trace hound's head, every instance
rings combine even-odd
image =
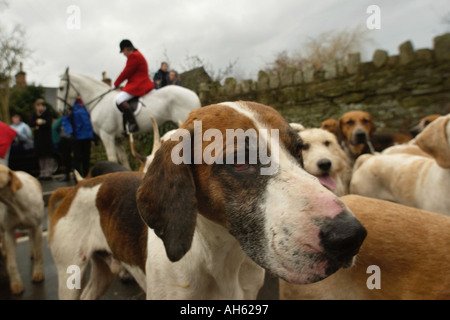
[[[339,130],[343,140],[348,143],[352,145],[365,144],[371,137],[376,128],[371,115],[367,112],[358,110],[347,112],[340,117],[339,122]]]
[[[342,267],[350,265],[367,233],[341,200],[319,183],[318,179],[303,170],[301,157],[302,141],[281,115],[271,108],[258,104],[246,102],[239,102],[208,106],[194,110],[184,123],[158,151],[137,193],[137,203],[142,218],[164,242],[168,258],[172,261],[180,260],[191,247],[197,215],[201,215],[226,229],[239,243],[243,251],[258,264],[285,280],[296,283],[310,283],[326,277]]]
[[[443,168],[450,169],[450,114],[446,114],[448,115],[438,117],[429,124],[415,139],[418,146],[424,151],[430,155],[436,160],[437,164]]]
[[[349,161],[345,153],[339,144],[336,136],[332,133],[326,130],[318,128],[310,128],[300,132],[299,135],[303,142],[302,149],[302,153],[305,170],[318,178],[321,183],[329,189],[333,191],[336,187],[336,183],[335,179],[340,175],[345,174],[345,171],[350,169]]]

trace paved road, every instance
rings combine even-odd
[[[31,261],[29,255],[29,243],[26,237],[19,238],[17,246],[17,257],[19,270],[25,287],[25,291],[22,295],[15,296],[10,293],[8,279],[6,275],[4,259],[0,255],[0,300],[54,300],[58,299],[57,290],[57,279],[56,268],[47,244],[45,235],[44,242],[44,260],[45,264],[44,269],[45,275],[45,279],[42,283],[35,284],[31,282]],[[104,300],[140,300],[145,299],[145,294],[134,281],[123,283],[120,279],[116,278],[107,292],[102,298]],[[258,299],[265,300],[273,300],[278,299],[278,280],[267,274],[265,285],[261,290]],[[75,182],[57,182],[58,175],[51,181],[45,181],[41,182],[44,193],[44,199],[47,200],[52,191],[60,187],[72,185]],[[46,215],[46,208],[43,224],[44,236],[46,233],[47,226]]]

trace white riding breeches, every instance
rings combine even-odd
[[[134,97],[136,97],[135,96],[128,93],[124,91],[121,91],[117,94],[116,99],[116,104],[119,105],[125,101],[128,101]]]

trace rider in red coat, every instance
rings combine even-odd
[[[124,120],[124,126],[127,121],[128,123],[128,130],[131,132],[137,132],[139,129],[128,101],[136,96],[141,97],[150,91],[154,88],[154,84],[151,80],[148,74],[148,66],[144,57],[132,44],[129,40],[122,40],[120,44],[120,52],[124,54],[127,58],[126,66],[114,83],[114,87],[118,88],[123,81],[128,80],[127,83],[120,93],[116,96],[116,103],[121,111],[123,112]]]

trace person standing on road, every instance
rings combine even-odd
[[[90,118],[89,112],[85,107],[81,99],[78,97],[72,107],[72,112],[69,114],[63,117],[62,124],[64,131],[69,137],[73,137],[72,146],[73,150],[74,168],[84,177],[87,175],[90,167],[90,163],[91,143],[94,139],[94,133]]]
[[[39,167],[40,171],[39,176],[39,180],[51,180],[53,171],[53,161],[52,157],[54,152],[54,148],[52,140],[52,116],[49,110],[46,108],[44,99],[37,99],[34,104],[35,108],[35,112],[32,117],[30,124],[33,129],[34,127],[34,145],[36,154],[39,160]]]

